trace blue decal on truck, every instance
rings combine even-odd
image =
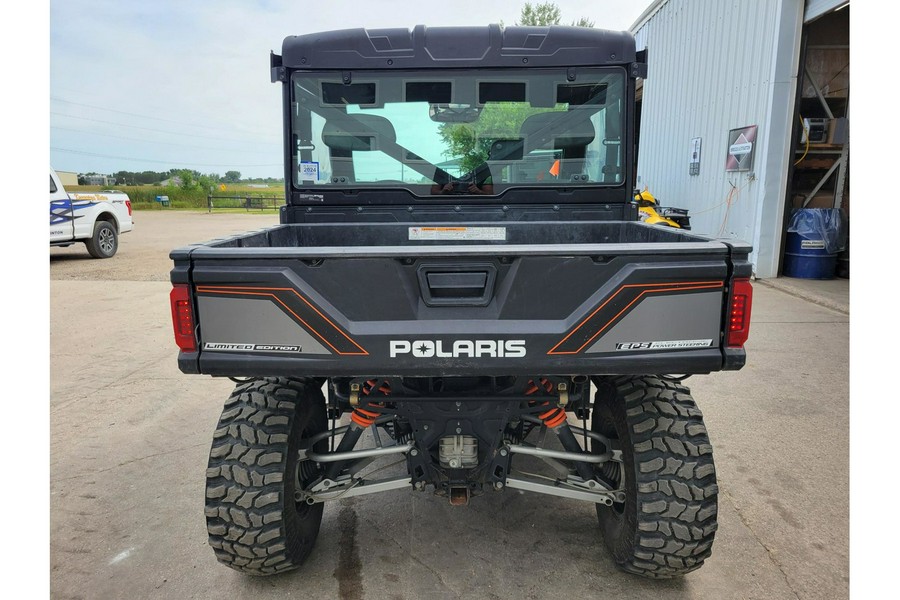
[[[79,211],[95,206],[97,202],[82,200],[54,200],[50,202],[50,224],[72,221],[85,215],[75,214]]]

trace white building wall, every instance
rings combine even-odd
[[[693,230],[701,234],[742,240],[753,244],[752,260],[758,277],[772,277],[777,275],[788,166],[791,156],[790,141],[804,0],[670,0],[659,2],[635,33],[638,49],[648,48],[648,76],[644,83],[638,167],[638,187],[647,186],[662,204],[690,209]],[[729,130],[752,125],[758,125],[753,172],[725,172]],[[700,172],[696,177],[689,174],[689,143],[695,136],[702,139]]]

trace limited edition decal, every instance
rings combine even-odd
[[[706,339],[704,340],[686,340],[664,341],[636,342],[616,343],[616,349],[620,351],[657,350],[678,349],[684,349],[710,347],[713,341],[712,339]]]
[[[302,347],[297,345],[258,344],[213,343],[207,342],[204,346],[204,350],[244,352],[277,352],[294,353],[302,351]]]

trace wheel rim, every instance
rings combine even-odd
[[[112,252],[115,246],[115,236],[112,230],[107,227],[103,227],[99,233],[98,240],[100,249],[106,254],[108,254]]]

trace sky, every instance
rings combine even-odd
[[[51,165],[57,170],[74,172],[161,171],[182,167],[219,175],[238,170],[243,177],[283,177],[280,86],[269,82],[269,51],[279,53],[285,36],[348,28],[480,25],[502,22],[514,26],[525,3],[521,0],[454,0],[440,9],[433,3],[392,0],[381,1],[337,0],[321,3],[322,10],[315,10],[314,3],[276,0],[157,0],[153,2],[123,2],[119,0],[55,0],[49,3],[49,133]],[[652,1],[558,0],[564,25],[586,16],[598,29],[627,30]]]

